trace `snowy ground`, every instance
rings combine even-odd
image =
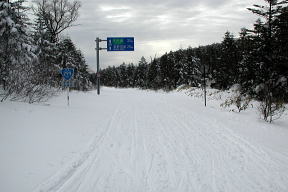
[[[71,97],[71,107],[66,106],[65,94],[56,97],[44,104],[27,104],[19,102],[5,102],[0,104],[0,192],[46,192],[50,191],[69,192],[116,192],[207,192],[288,192],[288,120],[287,116],[271,125],[260,120],[254,108],[238,114],[219,107],[221,100],[208,100],[208,107],[203,107],[203,102],[200,98],[187,96],[184,92],[169,93],[123,89],[104,88],[100,96],[94,92],[84,93],[72,92]]]

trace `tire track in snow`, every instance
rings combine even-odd
[[[217,160],[212,162],[212,167],[215,167],[220,170],[218,174],[222,175],[221,178],[216,178],[212,176],[212,183],[218,180],[217,188],[212,190],[221,190],[218,188],[234,190],[236,189],[246,191],[287,191],[287,186],[283,185],[288,178],[283,176],[283,169],[281,175],[281,168],[287,170],[287,167],[279,167],[277,163],[262,149],[251,144],[242,138],[236,135],[230,130],[228,130],[223,124],[221,129],[217,126],[211,125],[207,122],[197,120],[197,114],[189,111],[190,118],[192,116],[193,121],[181,121],[179,119],[184,120],[183,116],[186,112],[183,108],[179,109],[173,106],[169,106],[161,115],[166,116],[164,119],[172,119],[177,124],[182,126],[187,129],[187,134],[194,130],[198,130],[203,133],[198,133],[198,137],[201,137],[202,151],[208,150],[210,155],[207,159]],[[220,162],[225,162],[227,167],[232,167],[233,169],[228,170],[223,168],[223,163]],[[178,111],[175,113],[168,113],[170,107],[174,109],[169,111]],[[226,182],[218,183],[225,178]],[[210,143],[210,145],[205,147],[205,143]],[[201,130],[194,127],[201,126]],[[236,186],[243,187],[244,185],[244,190]],[[210,170],[211,174],[215,169]],[[193,141],[188,143],[188,147]],[[226,151],[221,153],[221,149]],[[270,177],[271,173],[274,173],[272,177]],[[192,132],[191,136],[196,133]],[[234,156],[231,160],[230,156]],[[224,154],[220,157],[219,154]],[[236,171],[238,175],[235,175]],[[273,180],[277,181],[279,182],[274,182]],[[193,124],[189,123],[193,122]]]
[[[60,191],[62,187],[66,185],[64,184],[71,183],[70,181],[74,177],[80,178],[81,180],[81,176],[85,175],[93,162],[94,161],[90,159],[95,159],[95,155],[97,155],[97,153],[95,154],[96,149],[99,148],[105,137],[109,131],[119,112],[119,111],[118,107],[114,112],[112,116],[112,117],[108,123],[107,127],[100,136],[96,135],[93,140],[92,144],[91,144],[86,148],[84,152],[81,153],[79,157],[74,160],[55,174],[47,181],[43,183],[34,190],[34,192],[51,192]],[[80,181],[76,181],[77,184]]]
[[[166,126],[166,125],[162,119],[162,116],[158,116],[162,113],[157,113],[153,112],[152,115],[154,119],[154,121],[158,122],[157,125],[160,131],[159,135],[163,136],[162,137],[162,143],[158,145],[162,147],[159,149],[163,154],[162,159],[164,156],[165,160],[161,160],[166,163],[165,169],[166,168],[167,169],[166,174],[168,174],[163,177],[167,177],[166,180],[165,187],[162,188],[162,191],[179,191],[179,188],[184,187],[186,191],[195,191],[195,185],[191,185],[190,182],[187,182],[186,174],[182,174],[178,172],[179,171],[173,168],[178,166],[177,165],[177,161],[178,163],[182,161],[183,161],[183,152],[179,146],[176,140],[172,138],[176,138],[170,126]],[[182,185],[189,184],[185,186],[180,186]],[[182,158],[179,158],[179,156],[182,156]],[[184,165],[187,165],[187,161],[186,164]],[[186,183],[185,181],[186,178]]]
[[[126,113],[125,108],[119,109],[117,118],[112,121],[109,132],[109,136],[105,137],[105,140],[99,148],[97,152],[97,157],[93,160],[93,164],[82,179],[81,185],[78,187],[77,192],[88,191],[94,191],[95,189],[99,189],[99,191],[111,191],[111,187],[112,187],[111,183],[114,183],[117,179],[114,175],[122,175],[123,180],[134,180],[131,176],[130,171],[124,167],[118,168],[117,165],[122,164],[121,155],[120,151],[124,153],[123,149],[124,143],[117,139],[122,138],[123,131],[122,128],[125,129],[124,124],[125,115]],[[69,190],[65,190],[68,192]],[[107,163],[104,162],[107,161]]]
[[[104,191],[111,192],[116,190],[120,192],[122,191],[124,192],[135,191],[132,189],[143,189],[143,184],[141,174],[141,166],[136,162],[139,158],[143,157],[138,155],[141,154],[141,146],[139,141],[137,137],[140,137],[137,132],[138,132],[133,125],[134,123],[131,117],[133,110],[130,106],[124,106],[121,110],[117,119],[116,123],[114,123],[108,137],[106,137],[102,145],[101,149],[98,150],[98,158],[93,162],[93,166],[89,169],[89,173],[87,173],[80,186],[76,191],[86,191],[84,192],[93,191]],[[112,146],[108,149],[107,146]]]
[[[152,102],[142,102],[141,99],[125,100],[121,101],[100,137],[96,137],[86,156],[82,155],[83,160],[75,167],[68,166],[68,170],[60,171],[58,176],[53,177],[36,192],[42,191],[75,192],[136,192],[188,192],[192,191],[199,192],[269,192],[288,192],[286,182],[288,178],[283,172],[287,170],[287,166],[282,167],[261,148],[252,144],[235,134],[222,123],[213,118],[208,120],[190,109],[169,104],[167,98],[163,97]]]
[[[189,140],[187,137],[187,133],[183,133],[182,127],[178,125],[180,125],[178,121],[174,124],[170,121],[172,118],[168,117],[169,121],[165,123],[162,119],[168,120],[167,119],[166,109],[165,112],[159,110],[155,118],[159,123],[162,133],[164,136],[166,141],[170,141],[169,152],[168,154],[173,154],[172,158],[171,157],[167,158],[169,162],[172,160],[175,165],[176,169],[178,164],[183,168],[182,172],[178,172],[177,177],[175,174],[174,178],[178,184],[174,185],[174,191],[202,191],[199,178],[199,173],[198,166],[200,161],[200,157],[198,153],[192,153],[194,154],[187,153],[187,148]],[[178,170],[171,169],[175,172]]]

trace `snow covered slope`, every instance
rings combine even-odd
[[[219,101],[209,101],[206,109],[201,99],[189,97],[183,93],[167,93],[126,89],[103,88],[101,96],[97,96],[96,92],[84,93],[75,92],[71,94],[71,107],[66,106],[65,94],[52,99],[46,104],[29,105],[24,103],[10,102],[0,103],[0,191],[11,192],[46,192],[50,191],[67,192],[93,192],[98,191],[117,192],[221,192],[288,192],[288,124],[287,117],[273,124],[268,124],[258,119],[254,108],[239,114],[219,108]]]

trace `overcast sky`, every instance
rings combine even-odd
[[[222,41],[224,33],[228,30],[238,37],[239,32],[242,27],[251,27],[257,17],[245,9],[262,0],[161,0],[80,0],[82,4],[80,11],[80,16],[76,23],[80,25],[70,29],[64,33],[70,36],[77,46],[84,54],[87,62],[91,69],[96,70],[95,42],[96,36],[105,39],[108,37],[135,37],[135,52],[108,52],[105,50],[100,51],[100,61],[101,69],[109,66],[132,62],[137,64],[142,55],[149,61],[150,57],[159,56],[171,50],[176,50],[190,46],[195,47]],[[106,47],[105,42],[101,42],[101,47]]]

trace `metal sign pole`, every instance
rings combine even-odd
[[[69,99],[70,99],[69,96],[70,89],[68,85],[67,92],[67,102],[68,106],[70,106]]]
[[[99,52],[100,50],[115,51],[134,51],[134,37],[107,37],[107,40],[101,40],[98,36],[95,41],[96,41],[96,59],[97,71],[96,75],[97,89],[97,94],[100,95],[100,74],[99,57]],[[107,48],[101,48],[99,44],[99,43],[103,41],[106,41],[107,43]]]
[[[99,44],[100,40],[97,36],[96,41],[96,56],[97,72],[96,76],[97,80],[97,94],[100,95],[100,80],[99,71],[100,73],[99,68],[100,68],[99,65],[99,49],[100,51]]]
[[[74,73],[74,69],[72,68],[62,68],[64,69],[60,70],[61,75],[63,76],[63,80],[62,84],[64,85],[61,85],[65,88],[67,88],[67,103],[68,107],[70,105],[69,100],[70,100],[69,96],[70,88],[71,87],[73,86],[73,82],[72,80]]]
[[[205,106],[205,108],[207,104],[206,99],[206,74],[205,63],[204,65],[204,94]]]

